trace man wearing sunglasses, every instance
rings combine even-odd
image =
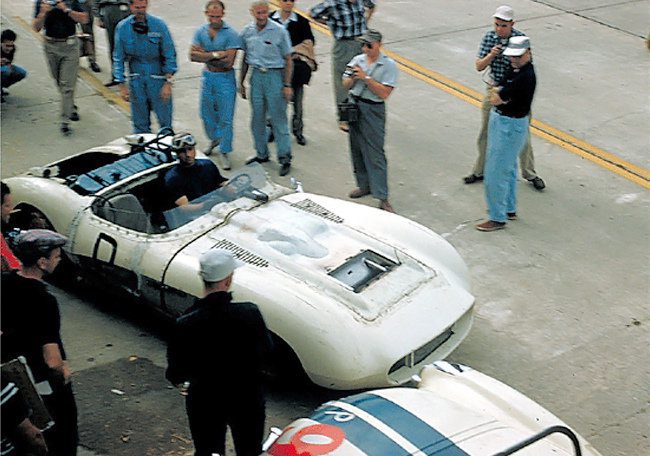
[[[358,121],[350,123],[349,128],[350,151],[357,187],[349,194],[349,198],[358,198],[371,194],[380,201],[379,208],[391,212],[395,212],[388,200],[387,163],[384,150],[386,113],[384,100],[389,97],[396,85],[398,72],[395,61],[380,52],[382,36],[377,30],[369,29],[358,39],[362,44],[364,53],[354,57],[348,64],[342,79],[342,83],[358,106]]]
[[[178,164],[167,172],[164,179],[165,187],[172,200],[178,206],[186,206],[191,201],[218,188],[227,180],[220,173],[216,165],[210,159],[196,159],[196,141],[190,133],[181,133],[174,136],[172,140],[172,148],[178,158]]]

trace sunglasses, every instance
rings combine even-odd
[[[282,2],[289,3],[293,3],[296,1],[294,0],[281,0]]]
[[[372,48],[372,43],[364,42],[362,43],[362,47]]]
[[[184,134],[173,138],[172,143],[172,147],[178,150],[187,148],[192,147],[196,145],[196,141],[194,137],[190,134]]]

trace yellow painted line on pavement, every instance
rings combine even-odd
[[[629,162],[613,154],[588,143],[539,120],[531,119],[531,129],[533,134],[566,150],[582,157],[645,188],[650,190],[650,171]],[[463,85],[439,73],[424,67],[384,47],[383,52],[388,56],[395,60],[401,70],[411,76],[448,93],[477,107],[482,105],[484,94]],[[327,26],[313,20],[306,12],[296,9],[295,11],[309,19],[315,29],[324,34],[331,37],[331,32]],[[279,8],[279,3],[274,1],[272,4]]]
[[[100,80],[85,68],[79,67],[79,77],[87,83],[103,97],[112,103],[124,110],[127,114],[130,113],[130,105],[121,98],[119,94],[104,86]],[[41,42],[45,41],[42,34],[36,32],[28,22],[21,17],[15,15],[13,19],[20,24],[23,28],[29,32],[37,39]]]

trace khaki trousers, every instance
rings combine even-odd
[[[484,168],[486,155],[488,132],[488,124],[490,112],[492,106],[489,101],[489,90],[488,90],[482,104],[482,124],[477,141],[478,155],[476,162],[473,169],[473,174],[481,177],[484,173]],[[535,166],[533,152],[530,140],[530,132],[528,131],[525,145],[519,157],[521,172],[523,178],[527,180],[534,179],[537,175],[535,170]]]
[[[57,85],[59,91],[61,95],[61,116],[63,122],[68,122],[70,117],[74,111],[74,94],[79,64],[79,43],[77,38],[73,36],[64,42],[54,42],[46,41],[44,45],[44,49],[50,72]]]
[[[343,87],[342,79],[347,65],[353,57],[362,53],[361,43],[353,39],[334,39],[332,47],[332,60],[331,64],[334,93],[336,106],[345,100],[348,94],[348,90]]]

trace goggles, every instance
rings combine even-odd
[[[196,140],[192,135],[188,133],[177,135],[173,138],[172,143],[172,148],[176,150],[182,150],[196,146]]]

